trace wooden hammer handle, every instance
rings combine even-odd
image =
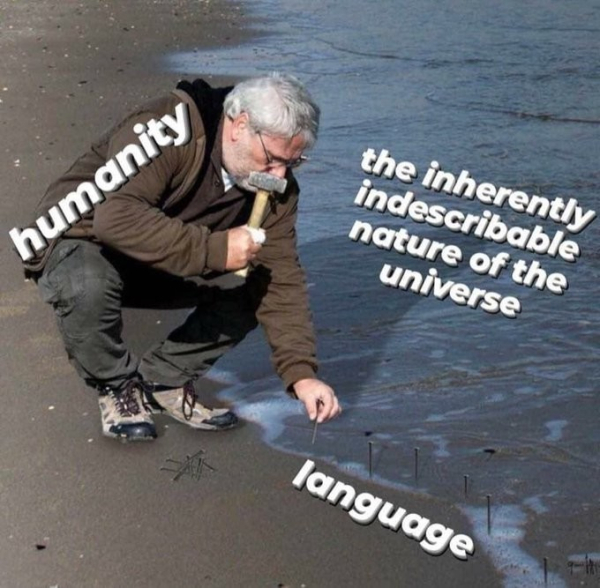
[[[259,189],[256,194],[251,213],[248,223],[247,222],[248,227],[256,229],[260,228],[267,208],[270,193]],[[248,274],[249,270],[249,266],[233,272],[238,276],[245,278]]]

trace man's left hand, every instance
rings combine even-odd
[[[297,381],[293,387],[296,395],[304,404],[310,420],[316,419],[320,423],[327,421],[339,415],[342,409],[332,388],[323,382],[315,378],[310,378]]]

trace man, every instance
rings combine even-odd
[[[109,161],[119,161],[125,169],[122,153],[145,138],[145,152],[155,157],[128,174],[128,179],[74,225],[49,242],[49,247],[25,264],[37,280],[43,299],[53,306],[69,359],[85,382],[98,390],[104,435],[129,440],[148,440],[157,437],[151,414],[160,411],[197,429],[222,430],[236,425],[236,415],[225,409],[211,409],[201,404],[192,384],[227,350],[261,322],[272,350],[272,361],[288,392],[302,401],[311,420],[325,421],[338,415],[341,410],[333,389],[316,377],[315,345],[304,276],[297,257],[295,225],[299,189],[291,170],[305,159],[303,153],[316,142],[320,111],[299,81],[288,75],[274,74],[242,82],[234,88],[213,89],[201,80],[180,83],[173,93],[145,104],[99,139],[68,171],[48,188],[35,217],[49,213],[57,228],[61,202],[84,182],[98,181],[98,170]],[[195,309],[181,326],[137,361],[122,340],[121,306],[140,299],[192,302]],[[288,180],[284,194],[273,197],[262,225],[266,239],[263,245],[246,226],[256,190],[248,181],[250,173],[258,171]],[[223,288],[215,284],[229,273],[251,265],[248,279]],[[175,137],[176,122],[190,126]],[[177,122],[173,115],[187,113]],[[46,235],[52,231],[46,218]]]

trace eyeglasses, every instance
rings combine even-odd
[[[260,131],[255,131],[258,136],[264,152],[267,162],[268,166],[277,166],[282,165],[289,169],[297,168],[310,159],[306,156],[302,155],[299,158],[291,160],[287,160],[275,157],[270,154],[266,148]]]

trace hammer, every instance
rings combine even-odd
[[[247,226],[250,228],[257,229],[261,226],[265,213],[270,195],[274,192],[284,193],[287,185],[287,180],[278,177],[264,172],[251,172],[248,179],[248,183],[257,189],[257,190],[250,217]],[[245,278],[248,274],[249,268],[248,266],[235,272],[236,275]]]

